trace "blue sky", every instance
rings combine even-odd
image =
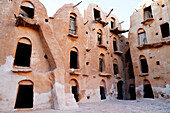
[[[130,25],[130,17],[135,9],[135,7],[142,1],[140,0],[40,0],[44,5],[46,7],[47,11],[49,17],[52,17],[57,10],[58,9],[64,5],[64,4],[69,3],[77,4],[78,2],[82,1],[82,3],[78,6],[77,6],[83,16],[84,14],[84,9],[86,9],[89,3],[94,3],[101,7],[103,11],[109,13],[109,12],[112,8],[114,9],[112,13],[113,14],[115,14],[118,18],[120,22],[123,21],[125,22],[122,24],[122,28],[126,30],[127,29],[129,29]],[[128,35],[127,33],[123,34],[127,37]]]

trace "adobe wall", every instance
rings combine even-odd
[[[144,94],[143,89],[143,83],[144,79],[145,79],[149,80],[153,90],[155,99],[156,98],[169,98],[169,91],[168,93],[169,88],[170,78],[169,79],[170,71],[169,73],[170,67],[170,61],[169,63],[170,52],[168,51],[170,47],[169,45],[170,37],[163,38],[162,35],[160,25],[170,21],[169,14],[169,1],[167,0],[155,0],[155,2],[150,1],[146,1],[139,4],[135,11],[133,13],[131,17],[131,25],[129,35],[129,40],[133,65],[135,77],[136,86],[137,94],[138,97],[143,97]],[[143,28],[145,30],[147,39],[148,40],[148,44],[141,46],[139,46],[138,41],[138,30],[139,28]],[[140,55],[144,55],[146,57],[149,69],[148,75],[142,75],[139,57]],[[153,20],[146,22],[145,22],[143,18],[144,13],[143,9],[146,7],[150,6],[151,5],[152,10]],[[157,65],[156,61],[160,61],[160,65]]]

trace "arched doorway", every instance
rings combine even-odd
[[[14,64],[15,66],[30,67],[30,62],[32,47],[32,45],[30,40],[26,38],[21,38],[18,43],[17,45],[17,49],[16,50]]]
[[[144,98],[154,98],[153,92],[152,89],[150,82],[146,79],[144,81]]]
[[[77,69],[79,68],[78,61],[78,49],[74,47],[73,47],[70,52],[70,68]]]
[[[73,79],[71,80],[69,81],[71,82],[69,82],[71,86],[71,88],[72,94],[73,94],[76,101],[77,103],[79,100],[79,96],[78,92],[79,94],[79,89],[77,80]]]
[[[123,99],[123,81],[119,81],[117,84],[118,95],[117,99]]]
[[[15,108],[14,106],[15,110],[17,108],[33,108],[33,82],[29,80],[24,80],[22,81],[21,81],[17,84],[19,84],[17,97],[16,99]]]
[[[101,100],[106,99],[106,84],[104,80],[103,79],[100,83],[100,92]]]
[[[136,96],[135,85],[134,84],[130,84],[129,88],[130,100],[136,100]]]

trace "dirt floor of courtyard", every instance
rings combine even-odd
[[[170,98],[169,100],[151,99],[144,99],[130,100],[120,100],[114,99],[116,100],[106,100],[98,102],[88,103],[79,103],[79,109],[73,110],[63,110],[65,111],[49,109],[43,110],[30,111],[26,110],[22,111],[10,111],[16,113],[170,113]],[[10,112],[6,112],[6,113],[10,113]]]

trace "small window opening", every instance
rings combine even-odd
[[[105,42],[108,44],[108,41]]]
[[[89,62],[86,62],[86,65],[89,65]]]
[[[114,51],[115,51],[119,50],[117,49],[117,45],[116,41],[113,41],[113,47]]]
[[[166,5],[162,4],[162,8],[163,7]]]
[[[76,51],[71,51],[70,54],[70,68],[77,69],[78,69],[78,55]]]
[[[154,34],[157,35],[158,35],[158,33]]]
[[[147,7],[144,9],[144,19],[146,20],[150,18],[153,18],[151,6]]]
[[[115,23],[115,19],[113,18],[111,18],[111,29],[112,29],[116,26]]]
[[[75,14],[71,14],[70,19],[69,29],[69,33],[74,34],[72,35],[76,35],[76,15]]]
[[[141,28],[138,32],[138,35],[139,45],[143,45],[148,43],[147,40],[146,34],[144,30],[142,29]]]
[[[155,64],[160,65],[160,62],[158,61],[155,62],[157,63]]]
[[[141,69],[142,73],[148,73],[148,66],[146,58],[143,56],[141,56],[140,61],[141,65]]]
[[[29,67],[30,67],[30,60],[31,54],[32,48],[31,50],[32,47],[31,42],[29,40],[25,39],[20,39],[18,43],[15,55],[14,65],[18,66]]]
[[[113,64],[114,72],[115,75],[118,74],[118,65],[117,64]]]
[[[169,27],[169,23],[166,23],[161,25],[160,24],[162,36],[164,38],[170,36]]]
[[[88,34],[88,32],[85,33]]]
[[[45,22],[48,22],[48,19],[45,19]]]
[[[98,44],[98,45],[102,45],[102,32],[100,30],[97,32]]]
[[[126,42],[127,45],[129,45],[129,42]]]
[[[48,59],[47,55],[45,53],[44,58],[47,59]]]
[[[87,96],[87,99],[90,99],[90,96]]]
[[[162,18],[159,18],[159,20],[162,20]]]
[[[100,15],[100,11],[99,11],[95,9],[94,10],[94,16],[95,20],[99,20],[101,18]]]
[[[34,17],[34,7],[31,3],[27,2],[26,2],[22,3],[22,4],[20,8],[20,13],[18,14],[22,14],[20,15],[33,19]]]

